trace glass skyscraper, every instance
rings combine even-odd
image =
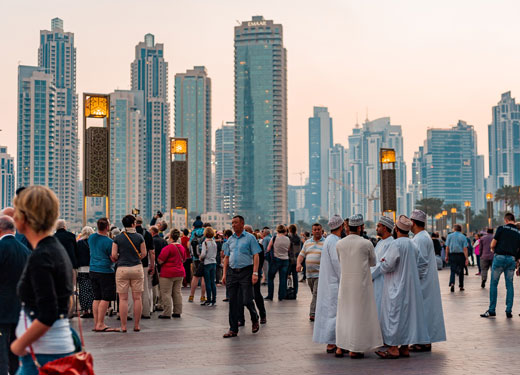
[[[235,27],[234,41],[235,53],[234,57],[235,77],[235,126],[236,160],[235,170],[236,182],[237,212],[245,217],[246,221],[256,226],[265,225],[274,225],[287,222],[288,207],[287,202],[287,185],[288,181],[287,162],[287,81],[286,50],[283,44],[283,29],[281,24],[277,24],[260,16],[254,16],[251,21],[246,21]]]
[[[14,159],[7,151],[7,147],[3,146],[0,146],[0,190],[1,194],[0,199],[0,208],[3,209],[13,205],[13,202],[15,190]]]
[[[501,99],[492,110],[492,123],[488,126],[489,146],[489,184],[488,188],[489,192],[493,192],[505,185],[520,186],[520,105],[516,103],[515,99],[511,97],[511,92],[502,93]]]
[[[18,108],[17,141],[17,186],[43,185],[55,190],[57,172],[55,156],[56,145],[55,141],[56,125],[55,120],[56,92],[53,75],[45,72],[43,68],[31,66],[18,66]]]
[[[320,218],[329,218],[329,186],[331,181],[329,181],[329,151],[333,146],[333,129],[332,120],[326,107],[314,107],[313,112],[313,117],[309,117],[309,184],[307,202],[311,221],[316,221]]]
[[[135,49],[135,59],[131,65],[131,90],[142,90],[144,94],[144,114],[145,118],[142,144],[144,153],[140,155],[144,163],[143,171],[145,184],[143,190],[145,194],[141,209],[142,216],[150,219],[157,210],[165,211],[169,209],[170,161],[169,139],[170,135],[170,110],[168,100],[168,64],[164,58],[164,45],[156,42],[153,34],[146,34],[143,42],[138,43]]]
[[[144,162],[140,156],[144,154],[144,126],[145,122],[144,111],[144,91],[118,90],[110,94],[110,116],[111,120],[110,129],[110,211],[112,223],[119,223],[124,215],[131,213],[134,208],[143,207],[145,178]]]
[[[78,96],[76,90],[76,49],[74,45],[74,34],[70,32],[64,32],[63,21],[57,17],[51,20],[51,31],[45,30],[40,31],[40,45],[38,51],[38,65],[47,73],[52,75],[55,88],[55,123],[54,142],[55,146],[54,163],[55,183],[53,187],[60,202],[60,216],[69,221],[76,221],[80,219],[77,210],[79,159],[78,121]]]
[[[215,131],[215,180],[216,212],[225,213],[232,217],[235,213],[235,141],[234,139],[235,127],[233,122],[227,122]]]
[[[344,147],[340,144],[335,144],[329,151],[329,158],[328,175],[331,179],[328,186],[328,213],[327,218],[329,218],[336,214],[338,214],[343,217],[347,217],[347,190],[344,186],[348,186],[347,175],[347,166],[348,164],[347,153]]]
[[[175,136],[188,138],[188,211],[200,214],[212,211],[212,184],[211,161],[212,144],[211,139],[211,81],[204,66],[196,66],[192,69],[175,75]]]

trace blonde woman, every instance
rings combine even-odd
[[[29,257],[24,271],[18,285],[18,293],[23,306],[16,330],[17,339],[11,344],[11,351],[20,357],[21,366],[16,374],[31,375],[37,375],[39,372],[29,353],[31,346],[40,365],[72,354],[75,349],[67,316],[69,309],[70,298],[73,292],[72,275],[72,265],[66,250],[52,234],[59,214],[59,203],[55,194],[48,187],[38,186],[32,186],[25,189],[18,194],[14,201],[15,210],[14,219],[18,232],[24,234],[34,250]]]
[[[88,238],[95,232],[90,226],[85,226],[82,230],[77,245],[76,259],[78,264],[78,275],[77,279],[79,290],[79,298],[82,315],[80,316],[83,318],[93,318],[92,307],[94,297],[92,287],[89,276],[90,267],[90,250],[88,242]]]
[[[202,244],[202,250],[200,258],[204,263],[204,279],[206,287],[207,298],[206,301],[201,303],[202,306],[207,305],[212,307],[216,306],[216,260],[218,247],[214,238],[215,232],[211,227],[207,227],[204,231],[205,240]]]

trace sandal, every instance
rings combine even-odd
[[[335,357],[338,358],[343,358],[345,353],[347,353],[350,351],[337,347],[336,346]],[[339,353],[338,351],[339,349]]]
[[[237,333],[232,331],[229,331],[223,335],[223,338],[226,338],[237,337],[238,334]]]
[[[94,330],[94,332],[120,332],[120,329],[107,326],[107,327],[104,328],[100,330]]]
[[[403,350],[399,349],[399,357],[408,358],[410,357],[409,350],[410,349],[406,350]]]
[[[431,344],[427,345],[424,345],[417,344],[410,346],[409,351],[414,352],[431,352]]]
[[[326,351],[326,352],[330,354],[335,353],[337,347],[335,346],[334,345],[331,349],[327,348]]]
[[[380,357],[380,358],[385,359],[398,359],[399,357],[399,355],[396,355],[392,354],[388,351],[377,351],[374,353]]]
[[[360,359],[364,358],[364,353],[354,352],[350,352],[349,356],[350,356],[351,359]]]

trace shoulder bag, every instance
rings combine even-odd
[[[123,232],[123,233],[128,240],[131,244],[138,256],[141,261],[141,253],[139,252],[134,244],[129,237],[126,232]]]

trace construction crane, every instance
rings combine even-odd
[[[336,179],[329,177],[329,181],[335,182],[336,184],[340,185],[344,188],[355,193],[356,194],[361,196],[367,199],[368,203],[367,216],[367,220],[373,220],[373,202],[380,199],[376,194],[379,187],[377,184],[369,195],[366,195],[366,194],[358,191],[352,187]]]
[[[300,171],[292,174],[295,174],[300,175],[300,184],[301,186],[305,185],[303,183],[303,177],[305,174],[305,172],[304,171]]]

